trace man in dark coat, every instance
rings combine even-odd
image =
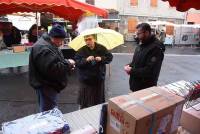
[[[66,35],[66,34],[62,26],[58,25],[55,25],[51,30],[49,34],[43,34],[43,35],[34,45],[31,51],[29,59],[29,81],[31,86],[35,89],[38,96],[39,103],[40,109],[41,112],[46,111],[52,109],[56,106],[57,106],[57,95],[60,91],[66,87],[67,83],[67,74],[73,65],[74,64],[72,60],[65,60],[59,48],[62,44]]]
[[[3,30],[4,34],[3,38],[5,43],[7,47],[12,47],[14,45],[19,45],[21,42],[21,34],[19,29],[18,29],[14,26],[13,26],[11,22],[6,22],[8,23],[4,23],[4,25]]]
[[[157,83],[163,59],[164,59],[164,55],[165,47],[154,35],[151,35],[151,29],[150,25],[146,23],[142,23],[137,26],[137,34],[139,41],[140,39],[140,44],[136,49],[133,57],[132,62],[124,67],[125,71],[130,75],[129,83],[131,91],[136,91],[157,85]]]
[[[106,71],[106,67],[105,64],[109,64],[112,60],[113,57],[111,53],[103,46],[95,42],[95,35],[89,35],[84,37],[86,44],[86,46],[84,46],[78,50],[77,54],[75,56],[76,65],[78,69],[79,73],[80,85],[80,89],[78,101],[79,104],[81,109],[84,108],[99,104],[105,102],[105,97],[104,88],[105,90],[104,84]]]

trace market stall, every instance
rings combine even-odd
[[[13,52],[13,50],[12,50],[5,49],[0,51],[0,69],[13,67],[24,66],[28,66],[29,62],[29,52],[30,54],[29,50],[28,50],[21,52]],[[75,51],[72,49],[66,46],[64,47],[62,47],[61,50],[63,54],[63,56],[67,59],[73,59],[75,54]],[[27,48],[29,49],[32,47]]]
[[[108,104],[108,111],[106,112],[108,116],[106,116],[105,111],[103,113],[102,106],[106,104],[102,104],[84,109],[62,115],[67,125],[67,130],[70,130],[71,134],[94,134],[100,130],[101,130],[101,134],[107,132],[107,134],[121,134],[126,131],[130,133],[139,134],[142,132],[148,132],[153,134],[157,132],[164,133],[164,132],[168,133],[173,132],[173,134],[198,134],[199,130],[199,124],[200,118],[198,112],[193,107],[186,108],[188,101],[192,99],[195,100],[199,98],[199,96],[194,99],[190,91],[200,91],[198,88],[194,90],[192,86],[199,86],[200,84],[196,82],[179,81],[174,83],[160,87],[154,87],[146,89],[136,92],[125,95],[118,96],[113,98],[109,99]],[[15,121],[8,123],[3,124],[3,130],[11,130],[15,128]],[[40,124],[41,125],[29,127],[35,130],[39,130],[36,128],[46,124]],[[34,118],[41,117],[37,113]],[[55,116],[56,115],[61,113],[56,110]],[[147,124],[145,125],[136,125],[138,123]],[[200,104],[193,104],[195,107]],[[43,115],[47,114],[49,112],[45,112]],[[185,104],[184,109],[183,106],[184,102]],[[190,122],[196,122],[193,124]],[[131,124],[135,122],[136,124]],[[183,129],[186,128],[187,130]],[[190,132],[186,131],[189,130]],[[23,123],[23,121],[20,122]]]
[[[54,1],[56,0],[47,0],[49,1],[43,0],[39,0],[41,1],[35,0],[25,0],[27,1],[21,0],[0,0],[0,15],[4,15],[19,12],[31,12],[35,13],[40,12],[47,12],[52,13],[56,15],[72,22],[72,24],[77,23],[80,18],[87,12],[91,12],[99,16],[103,17],[107,17],[108,13],[106,10],[98,8],[92,5],[87,4],[74,0],[60,0]],[[13,53],[13,51],[5,49],[1,52],[0,53],[0,58],[2,62],[0,64],[0,68],[12,67],[23,66],[28,65],[28,58],[29,52],[27,51],[17,53]],[[62,50],[65,58],[71,58],[74,56],[75,52],[67,47],[64,47]],[[24,45],[16,43],[15,46],[17,45],[19,46]],[[36,19],[38,19],[37,14],[36,15]],[[15,44],[11,44],[11,48],[13,45]]]

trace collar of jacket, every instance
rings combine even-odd
[[[95,43],[94,49],[90,49],[86,44],[87,50],[88,48],[91,52],[92,51],[96,50],[99,44],[96,42]]]
[[[42,38],[49,43],[51,43],[50,36],[49,37],[48,33],[44,33],[41,37]]]
[[[145,42],[141,44],[141,47],[143,47],[147,46],[154,41],[155,41],[156,37],[153,35],[151,35]]]
[[[50,44],[51,44],[52,47],[57,49],[59,48],[55,46],[51,41],[50,36],[46,33],[45,32],[42,36],[42,38]]]

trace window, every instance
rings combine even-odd
[[[172,26],[166,25],[166,34],[169,35],[173,35],[174,33],[174,26]]]
[[[136,18],[132,17],[133,18],[129,18],[128,21],[128,32],[130,33],[134,33],[136,30],[137,23],[138,23]]]
[[[132,6],[137,6],[138,4],[138,0],[130,0],[131,7]]]
[[[152,7],[157,7],[158,3],[158,0],[151,0],[151,4],[150,2],[151,6]]]
[[[93,5],[95,5],[95,1],[93,0],[86,0],[86,3]]]
[[[187,24],[192,24],[192,25],[196,23],[192,22],[187,22]]]

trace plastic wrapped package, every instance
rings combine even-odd
[[[2,128],[3,134],[61,134],[65,133],[68,134],[70,131],[69,125],[67,123],[64,119],[62,114],[61,111],[56,108],[52,109],[52,110],[36,114],[28,116],[23,118],[8,122],[2,124]]]

